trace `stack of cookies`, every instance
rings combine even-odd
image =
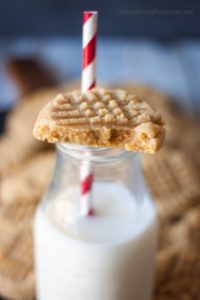
[[[198,150],[200,146],[199,124],[191,120],[177,110],[168,97],[146,86],[130,84],[119,84],[116,86],[127,90],[150,103],[152,107],[156,107],[162,114],[166,122],[167,134],[165,146],[155,157],[147,154],[142,156],[143,169],[151,192],[155,200],[159,213],[161,224],[159,247],[156,260],[157,270],[157,279],[155,293],[155,299],[163,300],[192,299],[197,300],[199,296],[200,274],[199,254],[200,250],[200,188],[199,179],[200,155]],[[78,88],[78,84],[73,82],[60,87],[38,91],[23,99],[10,115],[7,121],[5,134],[0,138],[0,153],[1,157],[0,166],[0,200],[0,295],[10,299],[35,299],[32,234],[32,222],[35,209],[49,183],[54,166],[54,160],[55,152],[53,146],[36,141],[32,136],[32,129],[37,115],[41,108],[60,92],[72,90]],[[38,134],[45,128],[49,138],[56,139],[55,132],[49,132],[49,128],[40,127]],[[55,123],[59,125],[59,113],[50,108]],[[65,105],[72,105],[68,100],[58,97],[56,101],[60,101]],[[91,108],[83,108],[83,113],[91,114]],[[155,125],[161,124],[158,116],[154,116]],[[159,147],[158,140],[155,140],[153,146]],[[64,141],[73,135],[63,136]],[[127,147],[133,147],[128,140]],[[94,128],[99,129],[96,122]],[[120,117],[122,122],[127,121]],[[116,113],[116,117],[120,115]]]

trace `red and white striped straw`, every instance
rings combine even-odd
[[[83,14],[83,37],[82,54],[83,58],[82,75],[82,91],[87,91],[95,87],[96,83],[96,45],[97,23],[97,19],[98,13],[91,11],[84,11]],[[82,163],[80,171],[81,189],[81,196],[80,211],[81,215],[86,216],[90,216],[94,215],[94,210],[92,206],[92,189],[94,174],[91,162],[89,159],[90,153],[84,153],[84,159]]]
[[[86,91],[96,86],[96,47],[97,25],[97,21],[98,13],[96,12],[90,11],[86,11],[84,12],[83,13],[83,34],[82,49],[83,53],[82,78],[82,91]]]
[[[92,188],[94,176],[94,172],[93,172],[91,163],[88,159],[87,161],[87,156],[90,157],[90,153],[88,152],[86,153],[85,151],[84,155],[84,159],[81,164],[80,172],[81,188],[81,194],[80,211],[81,215],[86,216],[93,216],[94,214],[94,210],[92,204]]]

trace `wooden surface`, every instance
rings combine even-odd
[[[162,90],[174,96],[186,109],[189,113],[197,116],[200,109],[200,86],[199,82],[200,74],[200,41],[184,41],[167,44],[161,44],[157,42],[142,40],[99,39],[98,43],[97,72],[97,81],[110,82],[133,80],[137,82],[144,82]],[[58,79],[61,81],[71,78],[80,78],[81,74],[81,39],[65,38],[67,39],[39,39],[28,40],[23,39],[14,41],[4,40],[0,40],[0,86],[1,90],[0,105],[0,109],[8,107],[14,103],[19,96],[19,93],[5,71],[5,60],[11,56],[21,56],[34,55],[38,57],[51,67],[57,71]]]

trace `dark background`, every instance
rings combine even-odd
[[[100,14],[99,23],[99,31],[102,36],[139,37],[158,38],[164,40],[171,40],[179,38],[196,38],[200,37],[200,1],[196,0],[184,1],[186,0],[162,1],[155,0],[151,1],[145,0],[126,1],[114,0],[85,1],[81,0],[72,0],[68,1],[64,0],[0,0],[0,37],[39,36],[53,36],[80,35],[81,31],[81,12],[84,10],[98,10]]]

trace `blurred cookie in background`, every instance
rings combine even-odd
[[[199,178],[197,170],[192,158],[188,157],[184,151],[180,151],[166,147],[159,152],[156,156],[152,157],[145,155],[142,156],[142,163],[144,172],[149,188],[156,203],[160,219],[163,223],[167,220],[175,220],[181,216],[190,208],[200,204],[200,197]]]
[[[6,129],[4,135],[0,139],[0,155],[4,158],[0,162],[0,175],[5,174],[12,168],[17,166],[36,152],[46,148],[53,147],[53,146],[43,143],[36,141],[33,137],[32,132],[34,123],[36,119],[38,113],[43,106],[47,103],[60,91],[68,91],[78,86],[77,82],[72,81],[64,85],[48,89],[42,89],[28,95],[21,101],[17,105],[13,110],[8,116],[5,127]]]
[[[55,72],[48,67],[36,57],[11,57],[6,63],[6,68],[10,77],[15,83],[20,92],[20,95],[26,95],[38,89],[45,87],[51,87],[59,83],[56,78]]]
[[[29,205],[30,203],[37,204],[48,185],[52,176],[53,170],[55,163],[55,151],[45,151],[35,155],[28,160],[22,164],[16,169],[8,173],[7,176],[3,177],[0,184],[0,192],[1,204],[6,205],[12,205],[10,204],[19,205],[19,211],[20,209],[20,205],[25,204]]]

